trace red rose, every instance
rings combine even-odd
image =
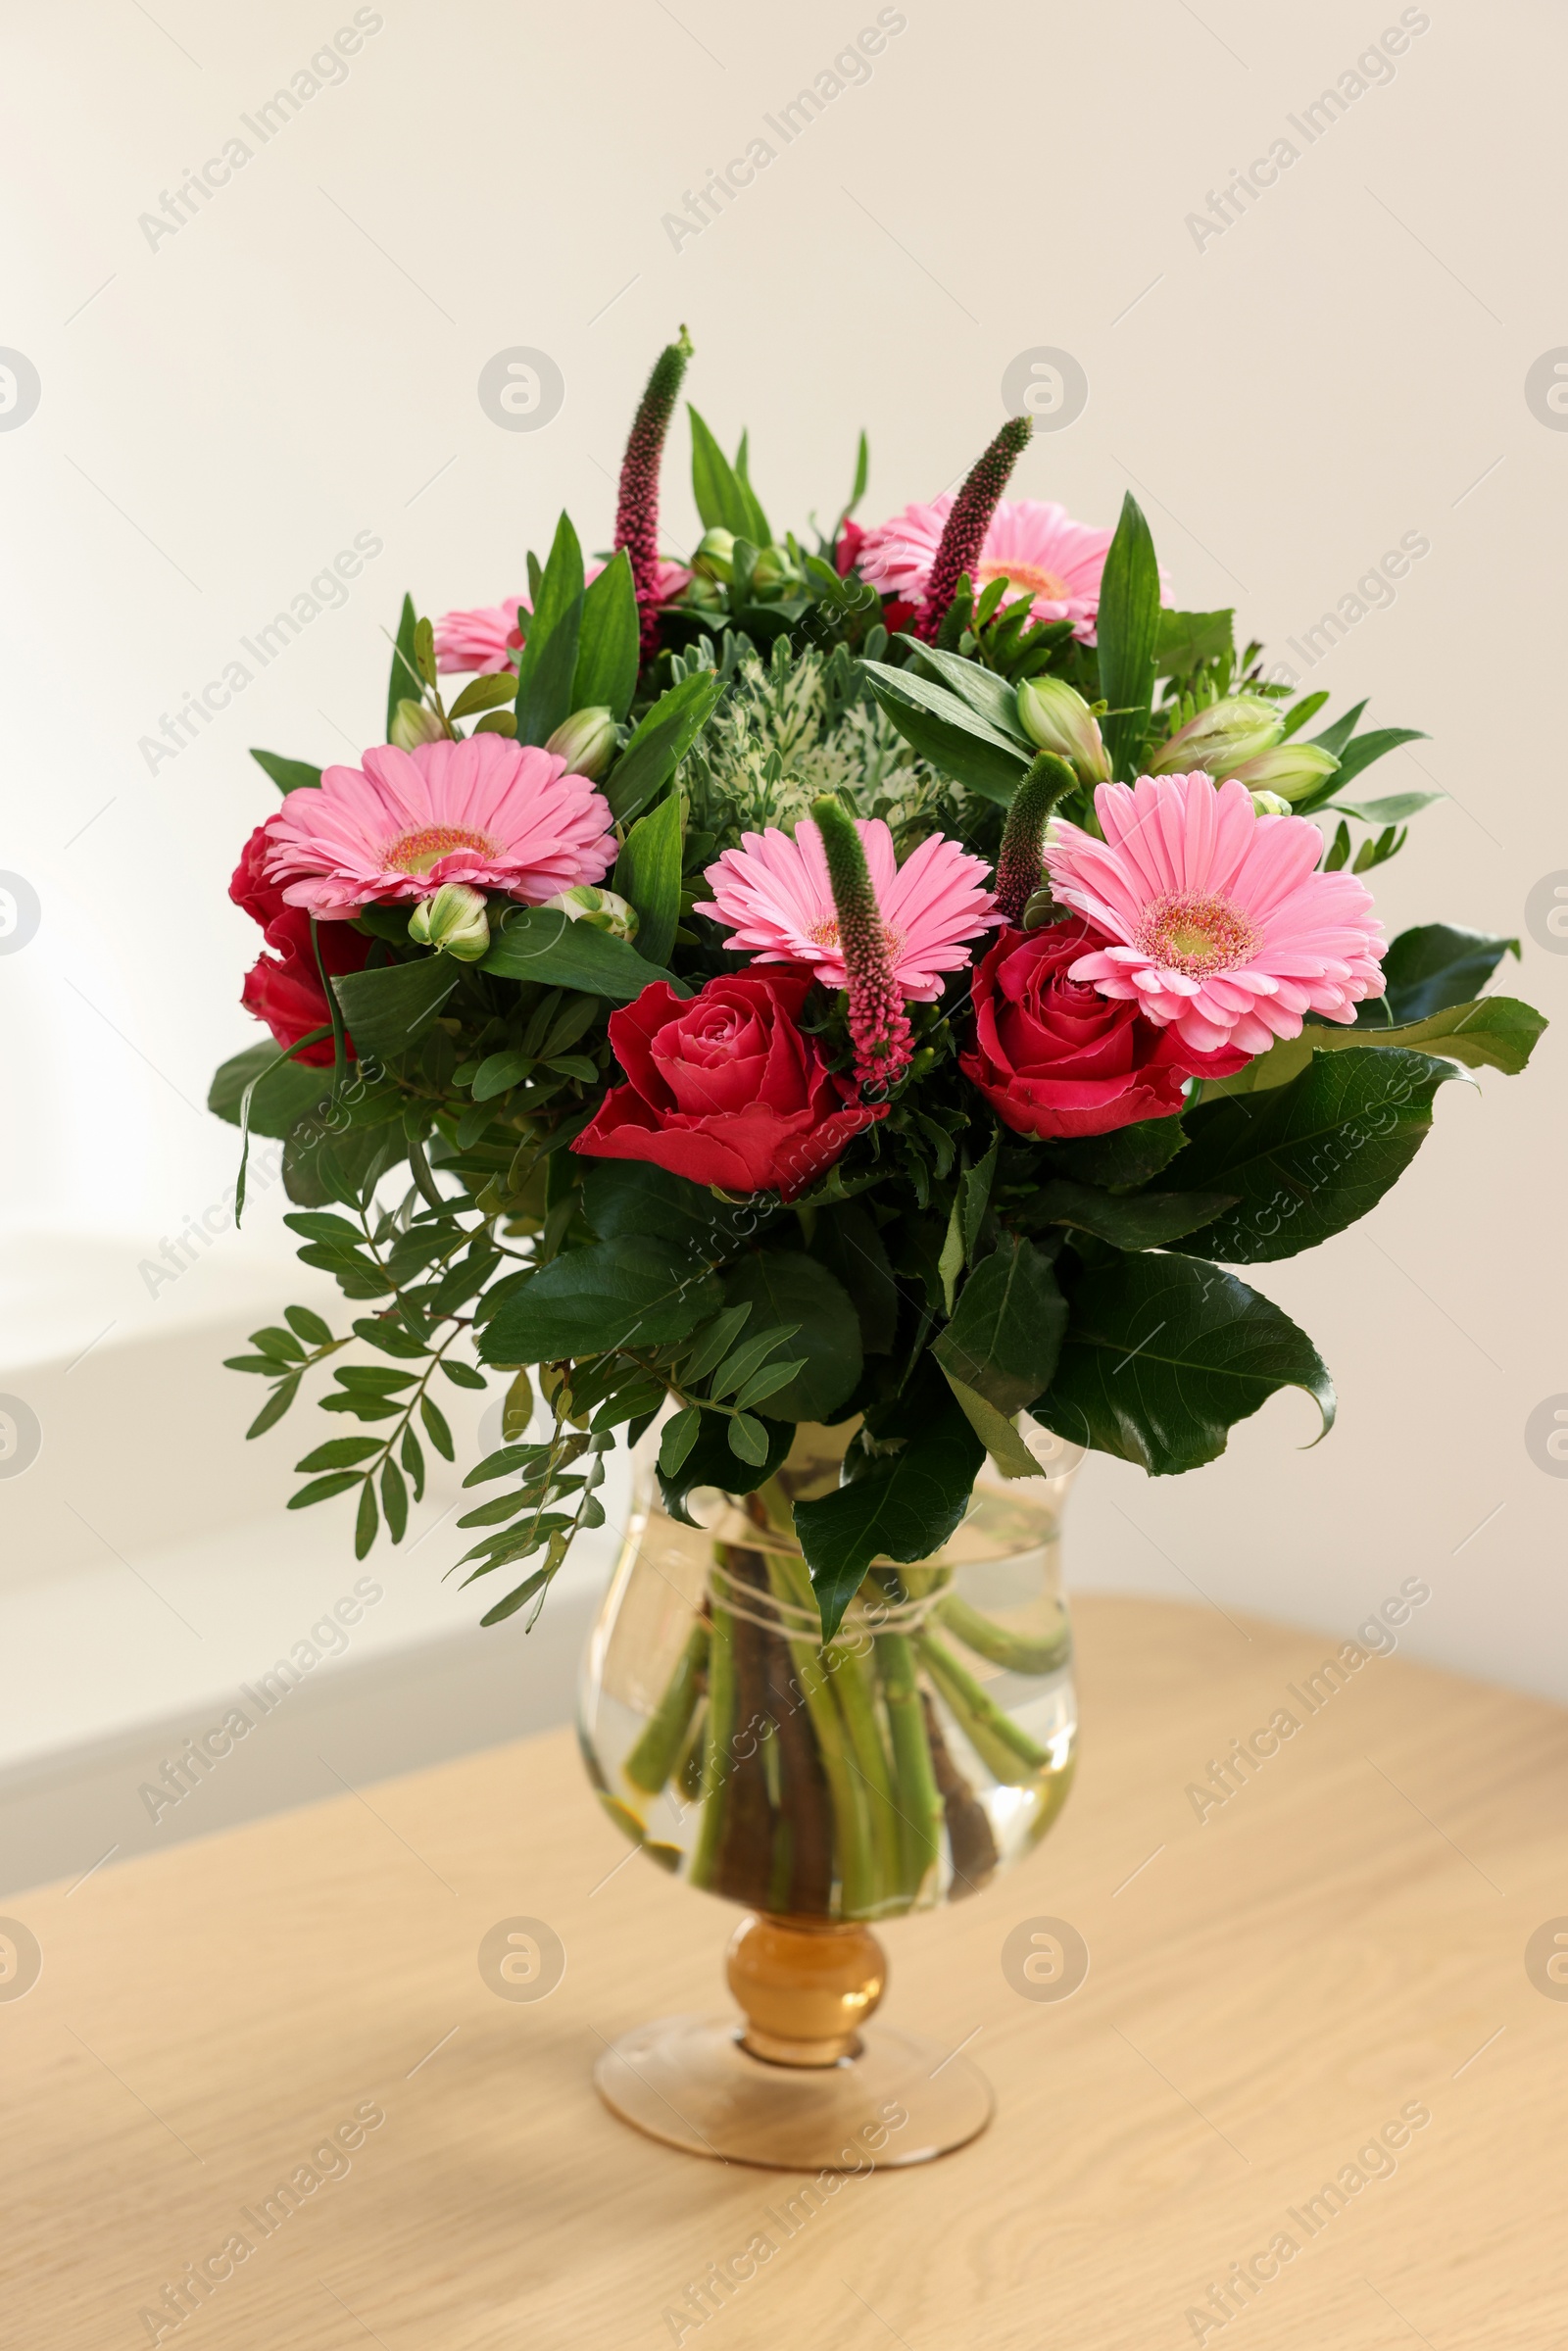
[[[696,998],[684,1002],[662,981],[609,1017],[610,1042],[629,1082],[612,1090],[572,1148],[585,1154],[647,1160],[697,1183],[739,1194],[772,1190],[788,1200],[804,1191],[840,1156],[852,1138],[886,1112],[886,1105],[860,1105],[849,1081],[829,1073],[815,1043],[796,1025],[812,978],[808,971],[782,966],[755,967],[710,980]]]
[[[1109,943],[1093,926],[1076,917],[1033,932],[1004,931],[976,968],[973,990],[976,1024],[974,1048],[960,1056],[960,1067],[1009,1128],[1037,1139],[1102,1134],[1137,1122],[1174,1114],[1183,1107],[1185,1076],[1223,1077],[1238,1071],[1251,1057],[1234,1048],[1204,1055],[1182,1044],[1174,1029],[1155,1026],[1132,1002],[1109,1000],[1066,975],[1074,960]]]
[[[246,976],[241,999],[244,1007],[268,1025],[277,1043],[286,1050],[312,1031],[329,1023],[331,1015],[318,970],[307,910],[285,905],[280,886],[266,879],[265,864],[270,845],[270,819],[256,828],[247,842],[229,885],[229,897],[263,927],[267,949]],[[372,942],[344,920],[318,925],[322,958],[332,976],[364,969]],[[328,1066],[335,1058],[330,1039],[325,1039],[294,1057],[311,1066]]]
[[[281,885],[268,881],[265,871],[266,859],[271,844],[270,825],[273,820],[270,819],[255,829],[247,841],[229,885],[230,900],[244,909],[265,929],[285,911]]]
[[[851,517],[845,517],[835,552],[836,570],[841,577],[847,576],[856,566],[860,548],[867,534],[862,526]]]

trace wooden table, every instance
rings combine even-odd
[[[34,1988],[1,2004],[4,2342],[16,2351],[117,2351],[153,2339],[144,2312],[198,2263],[223,2275],[177,2327],[164,2304],[162,2342],[226,2351],[611,2351],[676,2340],[747,2351],[823,2344],[840,2351],[1150,2351],[1200,2340],[1251,2351],[1544,2350],[1568,2337],[1568,2004],[1524,1958],[1531,1934],[1568,1908],[1568,1715],[1396,1657],[1369,1659],[1310,1715],[1298,1692],[1338,1644],[1196,1608],[1102,1599],[1081,1603],[1084,1766],[1062,1822],[1028,1866],[970,1903],[892,1928],[888,2019],[964,2044],[998,2087],[999,2118],[973,2146],[932,2166],[851,2180],[784,2233],[799,2178],[689,2159],[635,2134],[599,2106],[588,2077],[605,2039],[659,2012],[723,2006],[719,1955],[733,1914],[625,1852],[590,1797],[567,1734],[551,1734],[8,1902],[44,1954]],[[476,1965],[485,1931],[517,1914],[548,1921],[568,1955],[561,1987],[534,2004],[496,1997]],[[1022,1919],[1068,1919],[1091,1947],[1089,1980],[1066,2001],[1025,1999],[1003,1975],[1001,1945]],[[1301,1728],[1201,1821],[1188,1787],[1283,1706]],[[761,2234],[779,2248],[700,2324],[685,2290]],[[257,2210],[302,2165],[322,2176],[264,2236]],[[353,2151],[310,2159],[342,2127]],[[1232,2265],[1256,2261],[1245,2297]]]

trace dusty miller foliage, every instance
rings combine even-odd
[[[711,836],[719,849],[737,845],[743,832],[774,825],[790,831],[817,796],[833,794],[856,815],[886,820],[901,858],[932,830],[960,831],[956,788],[910,749],[861,684],[858,663],[843,646],[826,655],[810,647],[796,652],[781,638],[766,664],[755,655],[738,664],[730,694],[684,763],[682,775],[694,828]]]

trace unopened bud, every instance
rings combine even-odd
[[[1053,925],[1070,915],[1072,909],[1061,905],[1054,897],[1049,887],[1042,887],[1031,896],[1024,906],[1020,919],[1021,928],[1027,932]]]
[[[795,583],[799,576],[785,549],[770,544],[760,551],[752,576],[752,592],[759,597],[778,595]]]
[[[726,601],[722,587],[712,578],[695,572],[678,599],[679,605],[685,609],[716,613],[724,609]]]
[[[692,560],[694,569],[711,580],[729,582],[733,576],[734,533],[721,527],[713,527],[705,533]]]
[[[613,716],[609,707],[593,706],[574,712],[554,731],[544,747],[547,752],[564,759],[569,772],[595,779],[604,774],[615,748],[618,733]]]
[[[1289,814],[1291,804],[1276,793],[1268,791],[1252,791],[1250,795],[1255,815],[1261,816]]]
[[[1333,755],[1310,743],[1297,743],[1293,738],[1231,769],[1231,774],[1254,792],[1281,798],[1287,805],[1305,798],[1338,769],[1340,762]]]
[[[485,894],[462,883],[449,883],[417,905],[410,920],[409,937],[417,944],[429,946],[462,961],[477,961],[487,953],[491,938]]]
[[[1065,680],[1045,676],[1026,680],[1017,690],[1017,715],[1025,733],[1041,750],[1048,750],[1068,761],[1086,786],[1110,779],[1111,770],[1097,720],[1087,702]]]
[[[1218,781],[1236,772],[1242,764],[1257,758],[1279,742],[1284,726],[1274,704],[1262,696],[1241,695],[1224,698],[1200,711],[1161,747],[1148,768],[1152,775],[1174,774],[1201,768]]]
[[[573,921],[583,921],[591,927],[630,942],[635,939],[640,924],[636,908],[614,891],[580,883],[559,893],[543,903],[546,908],[561,911]]]
[[[391,745],[406,751],[443,739],[445,730],[435,712],[422,704],[410,699],[399,700],[389,731]]]

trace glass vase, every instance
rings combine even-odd
[[[1070,1630],[1059,1575],[1059,1521],[1079,1450],[1024,1420],[1020,1431],[1046,1474],[1004,1482],[987,1460],[963,1522],[943,1548],[915,1566],[873,1561],[834,1639],[824,1645],[808,1567],[793,1534],[792,1505],[835,1489],[856,1423],[801,1426],[785,1465],[756,1494],[696,1490],[685,1525],[663,1508],[656,1476],[657,1428],[638,1446],[626,1542],[584,1656],[579,1724],[587,1768],[610,1817],[660,1867],[748,1909],[729,1945],[727,1978],[747,2019],[670,2018],[628,2033],[599,2063],[596,2083],[614,2111],[668,2143],[725,2158],[811,2170],[860,2168],[863,2126],[884,2132],[879,2162],[920,2161],[971,2138],[991,2117],[991,2088],[968,2060],[870,2019],[886,1986],[886,1959],[871,1925],[977,1893],[1035,1847],[1059,1811],[1070,1787],[1076,1727]]]

